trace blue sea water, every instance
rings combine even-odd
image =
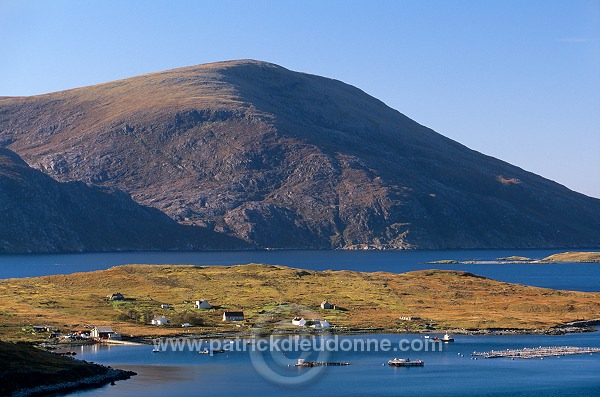
[[[380,396],[600,396],[600,355],[579,355],[540,359],[471,359],[470,352],[541,346],[563,346],[600,347],[600,332],[559,336],[520,335],[502,336],[456,336],[455,343],[445,344],[443,352],[406,352],[360,351],[334,352],[328,357],[328,361],[349,361],[349,366],[325,367],[313,378],[292,386],[276,384],[265,378],[256,370],[249,352],[231,352],[212,356],[200,354],[194,351],[152,353],[152,346],[82,347],[79,352],[79,358],[136,371],[138,375],[114,385],[73,394],[84,397],[113,397],[194,396],[198,395],[217,396]],[[317,369],[293,367],[298,355],[290,352],[287,363],[278,363],[266,353],[266,361],[279,377],[295,378]],[[387,361],[395,357],[425,360],[425,367],[396,368],[387,366]],[[358,335],[348,339],[388,339],[394,347],[402,338],[419,339],[419,335]]]
[[[467,271],[497,280],[549,288],[588,291],[600,291],[600,264],[569,263],[528,265],[520,264],[509,264],[433,265],[426,262],[444,259],[467,260],[490,260],[511,255],[519,255],[534,258],[542,258],[562,250],[443,250],[421,251],[317,251],[295,250],[275,250],[269,251],[163,252],[92,253],[84,254],[40,255],[0,255],[0,278],[23,277],[57,274],[67,274],[76,272],[106,269],[116,265],[137,263],[152,264],[191,264],[207,266],[214,265],[230,265],[250,263],[262,263],[275,264],[315,270],[339,270],[403,272],[435,268]]]

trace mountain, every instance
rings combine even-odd
[[[239,238],[258,247],[313,248],[523,248],[600,246],[600,201],[572,191],[556,183],[489,156],[478,153],[423,126],[354,87],[332,79],[295,72],[273,64],[250,60],[242,60],[202,65],[155,73],[88,87],[30,97],[0,97],[0,143],[20,154],[31,166],[63,182],[82,181],[91,185],[121,189],[142,205],[157,208],[181,224],[198,226]]]
[[[59,252],[158,249],[200,249],[209,247],[238,248],[245,245],[228,236],[220,236],[213,232],[178,224],[158,210],[141,206],[122,191],[93,188],[79,182],[60,183],[39,171],[32,169],[14,153],[7,149],[0,147],[0,253]]]

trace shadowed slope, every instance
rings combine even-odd
[[[148,249],[200,249],[208,247],[236,248],[244,245],[232,238],[197,228],[179,225],[158,210],[141,206],[121,191],[91,188],[80,182],[59,183],[48,176],[31,168],[13,152],[0,148],[0,253],[87,251]]]

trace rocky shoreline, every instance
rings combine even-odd
[[[48,352],[48,347],[38,348],[28,343],[10,342],[0,340],[0,396],[33,396],[65,394],[70,392],[103,386],[121,380],[129,379],[137,373],[112,368],[83,360],[75,359],[70,355]]]
[[[447,332],[454,335],[562,335],[570,333],[579,333],[594,332],[598,330],[596,326],[600,325],[600,319],[573,322],[550,328],[530,329],[495,329],[435,329],[405,330],[382,328],[343,328],[333,327],[324,331],[318,331],[303,329],[295,329],[259,330],[255,332],[250,331],[246,332],[218,332],[199,334],[185,334],[169,336],[169,337],[182,338],[219,339],[244,338],[250,338],[262,335],[296,335],[309,333],[312,334],[353,335],[376,334],[415,334],[430,335],[443,333]],[[155,337],[147,336],[142,336],[138,341],[145,344],[153,344],[157,339],[164,338],[164,336]]]
[[[126,371],[107,367],[108,371],[104,374],[100,374],[88,377],[75,381],[63,382],[47,385],[41,385],[29,388],[23,388],[16,391],[11,394],[11,397],[21,397],[38,396],[52,394],[64,394],[76,391],[100,387],[109,384],[114,384],[116,381],[129,379],[132,376],[137,375],[137,373],[130,371]]]

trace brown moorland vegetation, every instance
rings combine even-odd
[[[531,330],[556,326],[570,321],[600,318],[600,293],[561,291],[500,282],[461,271],[428,270],[397,274],[378,272],[372,273],[345,271],[311,271],[279,266],[253,264],[249,265],[202,267],[187,265],[127,265],[94,272],[5,280],[0,281],[0,338],[32,339],[31,325],[50,324],[67,331],[80,330],[86,325],[111,325],[124,335],[166,335],[184,333],[181,323],[188,322],[194,326],[188,332],[196,333],[244,330],[256,323],[266,325],[300,315],[308,319],[326,319],[335,326],[353,329],[384,329],[392,331],[403,331],[433,323],[437,329],[488,329],[507,328]],[[239,324],[221,322],[222,310],[244,310],[246,322]],[[158,327],[147,325],[153,315],[164,315],[172,322],[172,326]],[[199,299],[206,299],[216,308],[207,310],[193,309],[193,302]],[[321,310],[319,305],[324,298],[346,310]],[[106,295],[121,292],[127,298],[123,301],[108,301]],[[422,322],[400,321],[399,316],[421,317]],[[161,309],[160,304],[169,304],[171,308]]]
[[[591,263],[600,262],[600,252],[565,252],[562,253],[551,255],[543,259],[544,261],[555,262],[572,262]]]

